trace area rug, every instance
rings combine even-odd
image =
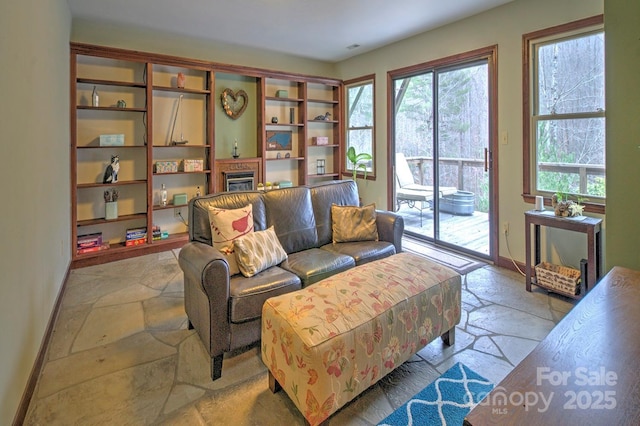
[[[485,266],[484,262],[477,261],[473,259],[456,254],[425,243],[416,239],[404,236],[402,240],[403,247],[403,251],[411,252],[428,258],[449,267],[462,275],[466,274],[474,270]]]
[[[462,425],[465,417],[475,405],[479,403],[489,392],[493,387],[492,383],[461,363],[457,363],[424,389],[382,421],[378,426],[441,425]]]

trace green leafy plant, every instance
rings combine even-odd
[[[354,182],[357,176],[357,171],[362,169],[364,176],[365,180],[367,175],[367,170],[366,161],[372,160],[372,156],[367,153],[362,153],[356,154],[355,148],[352,145],[347,152],[347,158],[352,167],[353,177]]]

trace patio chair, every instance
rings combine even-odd
[[[415,183],[414,178],[407,161],[403,153],[396,153],[395,167],[396,171],[396,198],[398,209],[402,203],[406,203],[411,208],[417,208],[420,212],[420,221],[422,227],[423,210],[430,209],[433,207],[434,190],[433,186],[428,186]],[[454,194],[459,190],[455,187],[439,187],[439,196]]]

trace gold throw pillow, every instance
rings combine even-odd
[[[376,218],[375,204],[371,204],[363,207],[351,206],[340,206],[332,203],[331,210],[333,243],[351,242],[360,241],[378,241],[378,236]]]

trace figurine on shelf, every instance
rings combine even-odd
[[[111,163],[107,167],[104,174],[103,181],[104,184],[109,183],[115,183],[118,181],[119,163],[119,155],[111,155]]]
[[[326,112],[324,115],[320,115],[315,117],[314,120],[323,121],[328,121],[331,114],[330,112]]]
[[[180,88],[184,88],[186,79],[185,74],[181,72],[180,71],[177,75],[177,87]]]

